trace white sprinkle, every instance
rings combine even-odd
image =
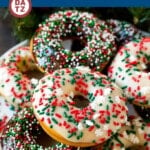
[[[81,122],[80,121],[77,127],[79,130],[83,130],[83,126]]]
[[[103,129],[106,131],[109,129],[108,125],[104,125]]]
[[[90,71],[89,67],[79,66],[75,68],[77,68],[77,69],[88,72]]]
[[[100,115],[101,114],[95,113],[93,116],[93,118],[94,120],[98,118]]]
[[[106,99],[104,96],[99,96],[98,99],[98,103],[97,101],[98,105],[101,101],[101,103],[105,103]]]
[[[59,88],[55,90],[56,94],[56,95],[60,96],[63,95],[64,92],[63,92],[61,88]]]
[[[120,103],[120,97],[119,96],[115,96],[115,101],[116,103]]]
[[[111,93],[111,89],[110,88],[106,88],[105,90],[104,88],[104,95],[106,96],[110,94]]]
[[[88,120],[86,120],[85,123],[90,126],[93,126],[94,125],[92,121]]]
[[[143,62],[141,65],[142,69],[146,69],[147,67]]]
[[[131,55],[129,59],[130,59],[131,63],[133,61],[136,61],[137,60],[135,56]]]
[[[94,99],[96,100],[91,103],[90,104],[91,108],[98,111],[100,107],[99,104],[104,102],[105,101],[105,97],[103,96],[98,96]]]
[[[38,80],[34,78],[32,78],[31,81],[32,84],[37,85],[38,84]]]
[[[103,131],[100,129],[96,129],[95,131],[95,135],[98,136],[102,136],[103,135]]]

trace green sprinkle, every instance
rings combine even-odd
[[[117,70],[122,71],[122,68],[120,67],[117,68],[119,69]]]
[[[52,118],[52,121],[56,124],[58,124],[58,121],[54,118]]]
[[[126,86],[123,86],[120,88],[125,89],[129,86],[124,85]]]
[[[83,132],[80,132],[78,136],[77,134],[77,140],[81,139],[83,136]]]

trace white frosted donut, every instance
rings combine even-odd
[[[117,86],[109,81],[107,77],[98,72],[94,72],[90,71],[90,69],[82,67],[71,69],[61,69],[47,75],[39,81],[39,84],[34,91],[32,102],[34,109],[35,114],[41,125],[46,132],[55,139],[62,142],[62,143],[74,146],[78,146],[83,147],[92,146],[103,142],[110,138],[113,133],[117,132],[126,121],[127,117],[126,118],[127,113],[126,100],[122,93],[122,90]],[[88,104],[82,108],[76,106],[77,102],[75,99],[76,96],[81,96],[81,104],[84,103],[83,99],[85,98]]]
[[[150,38],[146,37],[139,41],[134,41],[130,42],[121,48],[115,58],[108,70],[108,74],[111,79],[116,83],[124,90],[126,95],[129,99],[129,100],[135,104],[139,105],[143,105],[147,107],[150,107],[150,74],[148,70],[149,69],[148,67],[150,59]]]
[[[31,54],[29,50],[29,47],[20,47],[9,53],[9,55],[7,57],[3,58],[2,63],[0,66],[0,94],[4,96],[8,102],[16,107],[20,106],[30,101],[30,98],[33,92],[34,87],[31,82],[31,81],[24,73],[28,71],[35,70],[36,68],[36,66],[32,58]]]
[[[125,126],[121,128],[119,132],[118,132],[102,146],[99,150],[124,150],[128,148],[131,148],[138,147],[138,150],[141,149],[143,150],[144,147],[144,150],[150,150],[150,124],[146,123],[139,117],[132,118],[134,117],[132,116],[133,117],[129,119],[129,123],[128,121]]]
[[[16,112],[13,106],[8,104],[2,96],[0,96],[0,135],[7,123],[10,119],[15,113]]]

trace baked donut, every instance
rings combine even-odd
[[[108,21],[107,19],[107,22],[110,28],[112,28],[112,32],[113,30],[115,37],[116,35],[116,40],[120,46],[124,44],[130,42],[128,41],[138,40],[145,36],[144,32],[143,32],[135,27],[135,26],[130,23],[126,22],[127,21],[122,21],[113,19],[109,19]]]
[[[134,117],[132,116],[129,120],[124,127],[121,128],[116,134],[112,136],[112,138],[107,141],[99,150],[124,150],[128,148],[132,148],[133,149],[134,147],[138,147],[138,150],[140,149],[149,150],[150,148],[150,124],[146,123],[139,117]]]
[[[2,96],[0,96],[0,135],[2,131],[5,127],[7,123],[16,112],[13,106],[8,104]]]
[[[122,93],[122,90],[116,85],[110,82],[106,76],[98,72],[92,72],[89,68],[83,67],[78,67],[70,69],[68,68],[57,70],[52,73],[47,75],[39,81],[39,85],[35,88],[32,100],[33,107],[36,116],[44,130],[53,138],[65,144],[77,147],[84,147],[93,146],[97,144],[101,143],[108,139],[114,133],[126,122],[127,118],[126,116],[127,114],[126,100]],[[79,100],[78,102],[77,97]]]
[[[40,126],[33,112],[33,109],[31,108],[24,108],[19,112],[9,121],[2,134],[1,139],[1,145],[3,150],[9,150],[7,149],[16,150],[28,150],[26,149],[35,150],[48,150],[52,149],[59,150],[70,150],[72,149],[65,145],[57,142],[53,140],[47,135],[45,133]],[[44,144],[44,140],[46,141]]]
[[[22,46],[20,47],[19,47],[15,49],[6,55],[2,60],[2,64],[4,64],[13,65],[17,67],[19,71],[24,73],[30,70],[34,70],[37,69],[34,61],[30,52],[30,50],[29,46]]]
[[[122,47],[121,48],[117,54],[111,65],[108,70],[108,74],[110,78],[124,90],[127,97],[128,97],[129,101],[137,105],[142,105],[145,107],[150,107],[150,77],[149,68],[150,48],[150,38],[148,37],[144,38],[139,41],[134,41],[130,42]]]
[[[2,63],[0,67],[0,94],[5,97],[8,102],[17,108],[25,104],[25,103],[28,105],[35,85],[33,84],[32,80],[25,75],[26,72],[30,71],[37,70],[37,66],[35,64],[31,54],[29,50],[29,47],[20,47],[11,52],[5,57],[2,59]]]
[[[36,32],[31,41],[31,50],[36,61],[40,69],[47,72],[51,72],[57,69],[66,68],[70,68],[78,66],[87,66],[95,70],[102,70],[108,62],[116,50],[115,37],[105,22],[96,18],[93,14],[86,12],[82,12],[75,10],[66,10],[62,11],[59,11],[55,13],[50,15],[43,23],[39,25],[39,27]],[[78,39],[84,44],[83,49],[76,51],[65,49],[62,43],[64,39],[71,39]]]

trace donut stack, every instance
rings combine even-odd
[[[150,50],[150,37],[145,37],[142,32],[129,23],[115,20],[101,20],[91,13],[74,10],[64,10],[51,14],[45,21],[41,23],[30,41],[29,45],[17,48],[0,59],[0,93],[9,105],[13,106],[15,109],[7,119],[5,114],[0,111],[0,141],[2,150],[28,150],[50,150],[48,149],[61,150],[88,149],[93,150],[123,150],[134,147],[139,146],[147,150],[150,150],[150,124],[138,116],[129,116],[130,109],[128,112],[127,102],[146,109],[150,107],[150,76],[149,72]],[[75,47],[71,47],[74,41],[76,41]],[[69,43],[65,42],[69,40]],[[74,48],[81,47],[79,49]]]

